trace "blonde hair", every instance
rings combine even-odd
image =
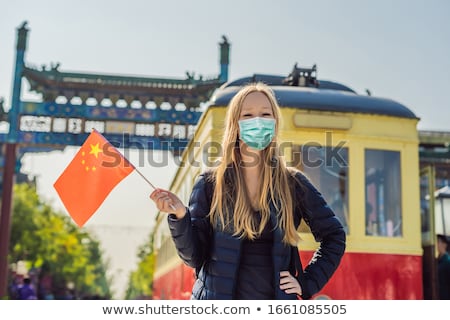
[[[270,202],[272,202],[277,212],[278,227],[284,231],[283,243],[296,245],[299,239],[294,223],[293,210],[294,210],[293,197],[291,186],[293,171],[287,168],[284,160],[281,156],[277,139],[281,120],[281,112],[272,89],[263,83],[255,83],[244,86],[231,100],[228,107],[225,123],[225,129],[222,144],[224,149],[222,159],[217,167],[213,170],[212,177],[215,183],[210,212],[210,220],[213,226],[218,226],[225,230],[232,227],[233,235],[243,238],[254,239],[260,235],[270,218]],[[270,145],[261,152],[263,163],[261,170],[262,181],[258,196],[258,204],[261,215],[261,222],[258,227],[254,220],[241,166],[241,155],[239,147],[236,147],[239,142],[239,127],[238,123],[240,116],[243,102],[248,95],[254,92],[259,92],[264,94],[270,102],[276,124],[275,129],[275,136]],[[234,204],[233,209],[229,204]]]

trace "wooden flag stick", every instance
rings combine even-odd
[[[156,189],[156,188],[142,173],[135,167],[134,167],[136,171],[155,191]],[[176,209],[172,204],[168,205],[175,211]]]
[[[156,189],[156,188],[141,172],[137,169],[138,168],[134,166],[134,167],[136,171],[155,191]]]

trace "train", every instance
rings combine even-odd
[[[271,85],[282,111],[282,124],[280,132],[280,143],[285,158],[289,165],[299,168],[320,191],[344,226],[347,236],[347,247],[339,267],[327,284],[313,299],[426,299],[435,297],[434,248],[435,229],[424,230],[424,219],[428,219],[430,207],[425,202],[431,191],[426,168],[421,166],[420,149],[419,117],[406,106],[392,99],[376,97],[369,93],[360,95],[347,86],[337,82],[318,79],[316,66],[309,68],[300,68],[296,66],[288,76],[279,75],[257,74],[227,82],[215,91],[210,99],[182,156],[181,161],[169,189],[178,195],[183,202],[187,204],[196,177],[202,172],[213,166],[219,155],[216,151],[221,142],[227,105],[242,85],[253,82],[261,82]],[[195,271],[184,264],[178,256],[168,229],[166,214],[158,213],[153,233],[156,261],[153,282],[153,299],[189,299],[195,278]],[[307,225],[303,223],[298,230],[301,239],[298,244],[299,252],[303,265],[307,264],[318,245],[315,241]]]

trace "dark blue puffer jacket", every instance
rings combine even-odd
[[[229,233],[213,229],[208,217],[211,192],[211,183],[207,177],[208,172],[199,176],[193,188],[187,212],[184,218],[179,220],[173,215],[168,216],[169,228],[180,258],[188,265],[198,271],[197,279],[192,290],[192,299],[210,299],[217,300],[234,299],[237,275],[240,263],[241,245],[241,240]],[[296,275],[302,289],[302,299],[308,299],[323,288],[337,268],[344,253],[346,236],[342,226],[317,190],[303,174],[297,173],[296,178],[303,186],[296,182],[295,193],[297,199],[304,198],[303,210],[296,206],[294,220],[297,229],[302,219],[308,224],[316,240],[320,245],[309,265],[303,270],[297,254],[297,247],[292,247],[283,243],[284,232],[277,227],[274,231],[273,251],[274,283],[278,285],[280,281],[279,272],[287,270]],[[275,284],[275,299],[297,299],[296,294],[287,294]],[[277,226],[275,209],[272,204],[270,213],[272,225]]]

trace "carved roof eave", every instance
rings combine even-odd
[[[45,95],[49,93],[53,95],[58,94],[64,95],[68,92],[81,93],[88,93],[92,95],[99,93],[107,95],[112,94],[130,95],[137,96],[191,97],[195,98],[200,96],[209,97],[213,90],[219,87],[222,83],[218,78],[205,80],[192,78],[182,79],[148,78],[143,77],[121,76],[61,72],[54,69],[42,71],[27,67],[24,70],[23,76],[29,81],[31,90]]]

